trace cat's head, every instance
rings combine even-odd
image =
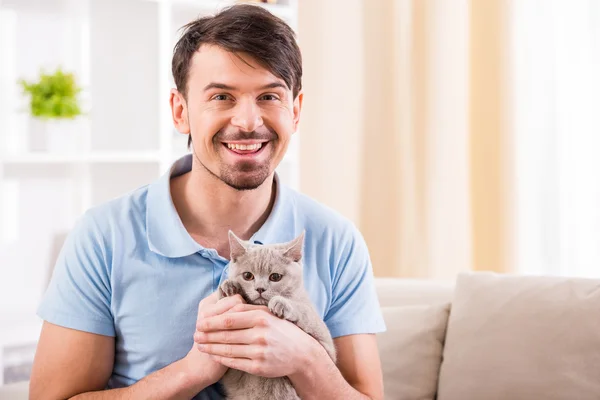
[[[303,288],[302,269],[302,261],[304,238],[304,232],[290,242],[274,244],[258,245],[243,241],[230,231],[229,234],[230,250],[229,279],[239,283],[242,289],[245,300],[251,304],[266,305],[273,296],[278,295],[289,297],[298,289]]]

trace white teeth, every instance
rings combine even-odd
[[[262,147],[262,143],[258,143],[249,145],[241,144],[235,144],[227,143],[228,148],[234,150],[238,150],[255,151],[261,148]]]

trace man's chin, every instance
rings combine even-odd
[[[239,191],[252,190],[259,188],[267,179],[270,174],[267,168],[262,169],[250,172],[229,172],[229,171],[222,173],[220,179],[226,184],[232,188]]]
[[[262,183],[263,182],[257,183],[249,181],[231,181],[223,180],[228,186],[238,191],[245,191],[254,190],[260,187]]]

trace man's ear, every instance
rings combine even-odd
[[[238,258],[242,256],[246,253],[247,249],[243,241],[240,239],[230,230],[228,234],[229,238],[230,248],[230,259],[232,262],[236,262]]]
[[[293,123],[294,131],[295,133],[298,129],[303,99],[303,93],[301,90],[294,100],[293,107]]]
[[[170,104],[172,113],[172,117],[174,126],[178,132],[185,134],[190,134],[190,127],[188,117],[188,111],[187,102],[183,94],[176,89],[171,89],[170,94]]]

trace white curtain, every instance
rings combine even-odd
[[[540,0],[536,1],[514,1],[511,32],[513,85],[513,142],[515,158],[514,177],[516,183],[515,232],[515,263],[518,271],[526,273],[600,277],[600,0]]]
[[[300,43],[305,56],[306,104],[302,124],[302,190],[354,219],[367,240],[377,275],[452,279],[463,270],[600,277],[600,0],[363,0],[322,2],[303,0],[300,5]],[[340,143],[352,145],[342,152]]]

